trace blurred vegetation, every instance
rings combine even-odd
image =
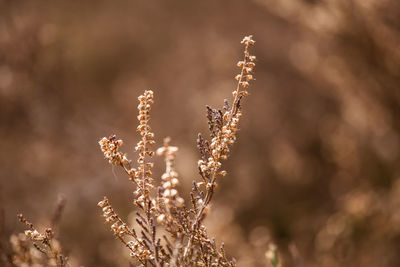
[[[115,133],[133,150],[136,140],[136,98],[144,89],[155,90],[155,102],[151,124],[160,145],[164,136],[171,136],[173,145],[180,146],[176,165],[183,178],[183,190],[189,191],[190,183],[196,175],[197,154],[195,141],[198,131],[206,132],[205,105],[220,106],[235,85],[236,63],[241,54],[239,42],[244,35],[253,34],[257,43],[254,53],[257,57],[256,81],[250,89],[251,95],[244,104],[242,124],[238,142],[227,165],[228,175],[219,188],[208,222],[210,231],[226,243],[227,251],[237,258],[239,266],[267,266],[265,254],[271,241],[276,243],[285,266],[400,266],[400,226],[399,136],[400,130],[400,2],[393,0],[302,0],[136,1],[22,1],[0,0],[0,194],[3,217],[2,248],[7,249],[8,235],[22,230],[23,226],[17,224],[16,213],[22,212],[38,225],[47,223],[59,192],[67,197],[68,203],[60,225],[60,240],[69,252],[73,265],[98,266],[127,266],[128,254],[110,235],[95,205],[107,192],[121,215],[129,217],[132,187],[120,172],[110,170],[97,146],[100,137]]]

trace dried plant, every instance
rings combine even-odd
[[[65,206],[66,200],[64,197],[60,196],[54,213],[51,222],[51,227],[45,228],[44,232],[39,232],[35,226],[25,218],[23,214],[18,214],[17,216],[19,221],[27,226],[29,229],[22,233],[10,236],[10,240],[12,251],[10,258],[13,266],[55,266],[60,267],[69,266],[68,259],[63,252],[60,243],[57,239],[55,233],[62,213]]]
[[[176,187],[179,183],[179,176],[174,167],[174,161],[178,148],[170,145],[170,138],[164,139],[164,145],[157,149],[157,155],[164,156],[166,167],[159,186],[155,188],[152,172],[153,165],[151,159],[155,153],[152,148],[155,143],[154,136],[149,125],[151,105],[153,101],[153,92],[149,90],[139,97],[138,115],[139,125],[137,129],[141,137],[135,149],[138,153],[137,168],[132,168],[132,163],[120,149],[124,142],[114,135],[102,138],[99,142],[105,158],[111,164],[122,168],[136,187],[133,203],[138,209],[136,221],[141,232],[139,234],[119,217],[110,204],[106,196],[98,204],[102,209],[106,222],[111,223],[111,229],[116,237],[130,250],[131,257],[144,266],[185,266],[189,265],[198,266],[236,266],[235,260],[228,259],[225,252],[223,243],[218,247],[214,238],[208,236],[206,228],[203,221],[207,214],[219,178],[226,175],[226,171],[221,169],[223,160],[227,159],[231,146],[236,142],[236,134],[241,116],[241,100],[248,95],[247,89],[253,77],[253,71],[256,57],[249,54],[249,49],[255,42],[251,36],[246,36],[241,42],[244,46],[244,58],[236,64],[240,69],[240,73],[236,76],[237,86],[233,93],[233,101],[231,105],[225,99],[223,109],[213,109],[207,106],[207,116],[210,133],[210,140],[205,139],[202,134],[198,135],[197,144],[201,157],[198,163],[198,170],[201,180],[193,182],[193,187],[190,193],[191,205],[185,204]],[[168,235],[160,234],[159,227]]]

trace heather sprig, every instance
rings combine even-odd
[[[245,45],[244,54],[244,59],[238,62],[237,66],[241,68],[240,74],[234,79],[238,80],[237,86],[233,93],[234,100],[231,107],[226,99],[224,102],[224,113],[219,109],[213,109],[207,106],[207,117],[209,126],[211,141],[205,140],[201,134],[198,135],[197,143],[201,158],[198,162],[198,168],[202,181],[193,187],[192,194],[196,196],[197,202],[192,205],[196,215],[191,223],[191,230],[184,251],[185,258],[191,249],[194,238],[201,242],[202,238],[200,231],[201,222],[205,217],[205,211],[212,198],[217,182],[217,178],[227,175],[226,170],[221,170],[222,161],[227,159],[231,147],[235,142],[239,121],[242,115],[241,110],[241,100],[248,95],[247,89],[250,81],[254,79],[252,74],[255,66],[254,60],[257,58],[249,53],[249,47],[256,44],[251,35],[245,37],[241,43]],[[204,189],[201,191],[197,188],[199,187]]]
[[[19,221],[25,225],[28,229],[24,231],[24,234],[13,235],[10,237],[10,241],[13,253],[12,256],[12,263],[16,266],[55,266],[64,267],[69,266],[68,258],[65,256],[59,241],[56,237],[55,230],[58,226],[61,215],[65,206],[66,200],[63,196],[60,196],[52,219],[51,226],[46,228],[42,233],[35,227],[33,223],[29,222],[23,214],[18,214],[17,217]]]
[[[157,149],[157,155],[163,156],[166,165],[165,171],[160,180],[160,186],[155,187],[152,170],[154,165],[150,160],[155,153],[150,148],[155,144],[154,136],[149,125],[151,105],[153,101],[153,92],[149,90],[139,97],[138,114],[139,125],[137,129],[141,138],[134,150],[138,153],[137,165],[134,169],[131,161],[120,151],[123,141],[118,139],[113,135],[108,138],[104,137],[99,142],[100,146],[105,158],[110,164],[122,167],[136,187],[134,205],[138,207],[136,222],[141,230],[139,234],[132,229],[119,217],[111,206],[106,196],[98,205],[103,209],[103,215],[106,221],[111,223],[111,229],[116,237],[131,251],[131,256],[136,259],[144,266],[148,264],[155,266],[236,266],[235,260],[229,260],[226,256],[224,245],[218,247],[214,238],[209,238],[206,228],[202,222],[206,215],[219,178],[228,174],[222,167],[222,161],[227,159],[231,147],[235,142],[241,116],[241,102],[248,94],[247,89],[250,83],[254,79],[253,74],[255,56],[250,55],[249,48],[255,43],[251,35],[244,38],[241,43],[245,46],[243,60],[239,61],[240,72],[236,77],[238,82],[233,94],[234,98],[232,104],[225,100],[223,110],[206,106],[206,113],[210,134],[210,141],[201,134],[198,135],[197,144],[201,158],[198,162],[198,170],[202,181],[194,181],[192,190],[190,194],[191,206],[187,205],[178,190],[179,176],[174,167],[174,163],[178,148],[170,145],[170,138],[164,139],[164,145]],[[162,227],[169,235],[157,236],[158,227]]]
[[[127,158],[119,149],[123,144],[122,140],[118,140],[114,134],[109,138],[103,137],[99,142],[100,147],[109,163],[115,165],[122,167],[124,171],[128,174],[129,178],[136,186],[134,203],[145,215],[138,214],[137,222],[141,229],[140,236],[134,230],[130,230],[120,217],[115,212],[111,206],[107,197],[97,204],[103,209],[103,215],[106,221],[112,223],[111,228],[114,234],[131,252],[131,257],[135,258],[144,265],[148,263],[154,266],[163,266],[164,262],[171,256],[162,248],[160,239],[156,239],[156,226],[154,217],[155,205],[155,200],[151,195],[151,190],[154,189],[152,174],[153,163],[147,160],[155,155],[151,148],[155,143],[154,136],[149,125],[151,105],[153,102],[153,92],[147,89],[144,94],[138,97],[139,102],[138,109],[139,113],[138,117],[139,125],[137,128],[141,138],[134,149],[138,153],[137,168],[132,168],[132,161]],[[125,236],[130,236],[134,241],[126,241]]]

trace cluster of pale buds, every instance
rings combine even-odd
[[[30,239],[34,241],[42,242],[43,241],[46,239],[45,235],[40,234],[37,230],[27,230],[24,232],[26,236]]]
[[[131,257],[135,257],[143,259],[151,258],[151,252],[147,249],[143,248],[143,246],[134,241],[131,241],[127,242],[127,245],[132,252],[130,254]]]
[[[103,217],[105,217],[106,222],[110,222],[109,223],[113,222],[118,219],[118,217],[109,203],[107,197],[103,197],[105,198],[97,204],[98,206],[102,208],[103,213]],[[116,234],[115,228],[116,230],[116,225],[113,225],[112,229]]]
[[[156,152],[159,157],[163,155],[165,159],[166,167],[165,173],[161,177],[161,182],[162,194],[163,200],[166,205],[171,205],[175,204],[179,207],[183,206],[184,202],[183,198],[180,197],[177,190],[173,187],[179,186],[178,173],[174,169],[174,162],[178,148],[174,146],[169,146],[170,138],[164,138],[164,146],[158,148]]]
[[[252,39],[252,35],[249,36],[246,36],[242,41],[241,43],[246,45],[245,50],[244,52],[245,56],[244,60],[237,62],[237,66],[242,69],[241,73],[236,76],[235,79],[239,81],[239,85],[243,88],[245,89],[249,86],[249,82],[254,79],[253,74],[252,75],[255,65],[254,61],[256,60],[256,56],[250,55],[248,50],[249,46],[250,46],[254,45],[255,41]]]
[[[118,216],[114,211],[106,197],[102,200],[102,201],[98,202],[98,206],[102,208],[103,213],[103,217],[105,217],[106,222],[113,223],[111,226],[111,230],[113,231],[116,236],[122,237],[129,232],[129,230],[126,224],[120,220]]]
[[[98,142],[103,153],[104,153],[104,158],[108,160],[110,164],[116,165],[120,165],[125,163],[129,161],[127,159],[125,156],[122,152],[119,151],[119,148],[123,145],[123,141],[119,139],[117,140],[115,135],[113,135],[108,138],[104,137]]]
[[[143,95],[138,96],[139,103],[138,107],[139,113],[138,117],[137,117],[139,121],[139,125],[137,128],[143,138],[143,142],[142,144],[138,144],[139,147],[145,145],[146,141],[147,140],[151,140],[154,138],[154,134],[150,132],[150,127],[148,124],[150,117],[151,104],[155,103],[154,102],[153,97],[153,92],[150,90],[146,90]]]
[[[246,44],[246,45],[250,46],[255,44],[255,41],[251,38],[254,36],[250,35],[249,36],[245,36],[241,42],[242,44]]]
[[[121,236],[123,236],[128,232],[127,227],[127,225],[118,221],[117,221],[111,225],[111,228],[115,235],[123,237]]]

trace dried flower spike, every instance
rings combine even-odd
[[[213,110],[207,106],[207,116],[212,139],[206,146],[201,134],[199,134],[198,143],[199,150],[202,157],[198,162],[198,167],[202,178],[206,184],[206,192],[202,194],[198,194],[199,190],[195,189],[192,193],[193,196],[197,195],[197,201],[192,201],[196,215],[191,222],[191,233],[188,238],[184,251],[184,257],[187,257],[195,239],[200,240],[205,238],[198,234],[201,227],[201,222],[204,218],[215,189],[217,178],[226,175],[226,171],[220,170],[222,165],[222,160],[226,160],[230,151],[230,147],[236,142],[236,134],[241,116],[241,100],[248,95],[247,89],[250,84],[249,82],[254,79],[253,75],[255,56],[250,55],[249,51],[249,47],[256,44],[251,35],[245,37],[241,43],[245,45],[244,54],[244,59],[238,62],[237,66],[241,68],[241,72],[235,78],[238,82],[236,89],[233,93],[234,98],[232,107],[229,109],[225,108],[225,112],[218,110]],[[226,100],[224,106],[229,106]]]
[[[169,146],[170,138],[168,137],[164,139],[164,146],[157,149],[156,153],[160,156],[164,156],[164,160],[166,165],[165,173],[161,176],[161,192],[164,199],[164,203],[168,206],[175,206],[180,207],[184,204],[184,200],[179,196],[178,191],[174,188],[179,185],[178,174],[174,168],[174,162],[178,148],[174,146]]]

